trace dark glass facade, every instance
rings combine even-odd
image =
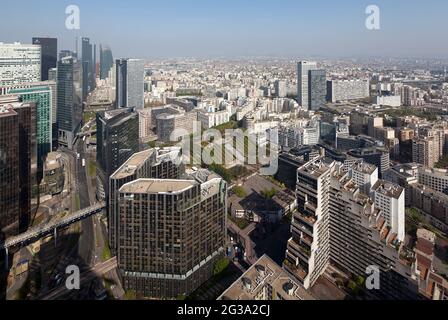
[[[113,57],[112,52],[109,48],[101,46],[100,47],[100,79],[104,80],[108,77],[109,73],[113,66]]]
[[[138,114],[132,108],[122,109],[97,113],[97,160],[108,178],[114,172],[127,160],[135,153],[139,151],[139,121]]]
[[[57,116],[58,136],[58,140],[60,144],[67,146],[71,148],[76,134],[79,129],[82,118],[82,72],[80,63],[78,63],[76,59],[71,57],[67,57],[58,62],[58,69],[57,76],[58,80],[57,93]]]
[[[19,118],[17,113],[13,110],[0,107],[0,232],[5,231],[6,236],[14,235],[18,233],[19,219],[19,158]],[[10,230],[5,230],[8,226],[13,226]]]
[[[41,81],[45,81],[49,80],[49,70],[57,66],[57,38],[41,38],[37,37],[32,39],[34,45],[41,45],[42,58],[41,63]]]

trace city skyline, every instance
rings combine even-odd
[[[155,58],[196,57],[200,58],[272,56],[277,57],[397,57],[428,58],[448,58],[448,45],[432,40],[443,36],[444,23],[443,14],[448,8],[448,4],[441,1],[428,1],[424,3],[406,3],[402,0],[391,3],[383,0],[375,1],[346,1],[342,4],[323,0],[307,3],[286,0],[274,3],[262,0],[256,3],[231,1],[223,3],[208,1],[198,1],[186,3],[175,1],[170,3],[133,1],[136,5],[118,6],[116,1],[89,3],[83,0],[73,3],[80,8],[80,30],[73,31],[65,29],[66,7],[73,4],[69,1],[29,3],[22,0],[11,3],[5,3],[0,17],[2,22],[10,31],[2,38],[3,42],[31,43],[29,35],[61,38],[60,49],[75,49],[75,35],[79,37],[78,44],[80,51],[81,37],[90,37],[93,43],[101,43],[109,45],[118,57],[128,57],[148,59]],[[380,8],[380,30],[368,30],[365,25],[367,17],[366,8],[373,3]],[[23,16],[20,21],[6,13],[21,9]],[[39,16],[45,16],[49,19],[40,19],[37,28],[33,21]],[[432,16],[430,20],[421,18],[423,14]]]
[[[256,315],[244,301],[296,300],[343,301],[382,300],[448,300],[448,46],[444,40],[443,12],[448,6],[435,0],[422,4],[405,4],[403,0],[373,2],[348,0],[341,3],[319,0],[313,2],[250,0],[144,1],[41,1],[37,5],[19,0],[2,5],[0,24],[8,25],[7,34],[0,37],[0,300],[177,300],[177,315],[211,316],[218,309],[189,306],[188,301],[240,300],[229,307],[228,315]],[[269,318],[271,305],[266,302],[267,312],[256,311]]]

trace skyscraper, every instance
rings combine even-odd
[[[36,186],[37,153],[36,142],[36,103],[30,103],[12,102],[4,104],[0,101],[0,163],[5,164],[0,167],[0,183],[1,187],[0,196],[0,230],[12,224],[12,228],[6,234],[11,235],[26,231],[29,225],[31,213],[31,206],[32,188]]]
[[[138,179],[121,186],[119,193],[119,232],[118,265],[124,281],[124,287],[149,297],[175,298],[182,295],[188,296],[213,275],[214,264],[225,254],[226,234],[226,207],[227,185],[223,179],[206,170],[201,170],[181,180]]]
[[[58,137],[59,143],[69,148],[73,147],[75,136],[79,130],[82,118],[82,71],[80,63],[74,57],[66,57],[58,62],[58,69],[57,76],[58,80],[57,91],[57,115]]]
[[[52,97],[53,100],[52,105],[52,144],[53,150],[56,150],[58,145],[58,137],[57,116],[57,68],[53,68],[49,70],[49,80],[50,82],[54,82],[54,93]]]
[[[321,69],[317,70],[309,70],[309,83],[308,87],[309,93],[309,109],[316,111],[325,106],[326,102],[327,94],[327,88],[326,71]]]
[[[144,64],[143,60],[133,59],[120,59],[116,61],[116,104],[117,108],[132,107],[138,109],[144,109]]]
[[[42,60],[41,61],[41,81],[45,81],[49,80],[49,70],[57,66],[57,38],[45,38],[37,37],[32,39],[33,45],[40,45],[41,47]]]
[[[100,49],[100,80],[104,80],[108,77],[109,73],[113,66],[114,60],[113,62],[113,57],[111,49],[107,47],[103,47],[101,44]]]
[[[309,109],[309,71],[317,69],[317,65],[316,62],[300,61],[297,66],[297,70],[298,82],[297,81],[298,89],[298,102],[301,107],[305,109]]]
[[[22,102],[36,102],[36,132],[37,152],[38,174],[38,179],[42,179],[43,164],[47,155],[52,149],[52,109],[53,91],[51,87],[44,82],[40,84],[38,83],[27,88],[15,89],[11,90],[10,93],[18,95]]]
[[[88,94],[90,92],[94,89],[94,81],[95,83],[94,74],[93,48],[92,44],[90,44],[90,39],[86,37],[82,38],[82,58],[83,72],[88,74],[85,76],[88,80],[87,83],[83,83],[84,87],[83,91]],[[85,97],[82,98],[85,99]]]
[[[10,44],[5,44],[0,42],[0,90],[5,86],[9,86],[17,84],[32,82],[37,82],[41,80],[41,45],[26,45],[18,43]]]
[[[132,108],[123,108],[118,110],[114,110],[97,113],[97,160],[106,174],[107,178],[123,164],[130,157],[135,153],[139,151],[139,126],[138,113]]]
[[[18,114],[11,108],[4,106],[0,106],[0,232],[4,232],[7,237],[18,234],[20,204],[19,199],[19,123]]]

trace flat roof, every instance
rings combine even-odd
[[[154,151],[153,149],[150,149],[134,154],[116,171],[111,175],[111,179],[121,179],[129,176],[135,173],[138,168],[151,156]]]
[[[372,190],[373,190],[389,197],[393,197],[393,198],[397,199],[400,197],[404,190],[404,188],[395,184],[383,180],[379,180],[372,188]]]
[[[219,300],[254,300],[255,298],[265,286],[269,285],[274,289],[273,291],[280,295],[286,300],[316,300],[313,296],[298,283],[298,281],[291,276],[281,267],[276,263],[267,255],[264,255],[253,265],[235,282],[222,294]]]
[[[141,194],[160,193],[179,193],[183,191],[187,190],[198,184],[196,181],[190,180],[171,180],[149,179],[139,179],[124,185],[120,190],[120,193],[137,193]]]

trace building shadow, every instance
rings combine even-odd
[[[9,258],[9,280],[8,273],[2,272],[2,291],[3,299],[14,300],[41,300],[45,299],[56,300],[102,300],[107,297],[107,293],[102,276],[98,275],[92,276],[88,262],[83,259],[79,253],[79,240],[82,233],[71,229],[67,229],[59,232],[57,239],[49,237],[20,250],[19,259],[16,257],[13,262],[13,254],[18,252],[12,252]],[[67,290],[66,285],[67,278],[73,274],[66,272],[68,266],[77,266],[81,272],[81,280],[88,275],[91,280],[85,283],[81,282],[80,290]]]

